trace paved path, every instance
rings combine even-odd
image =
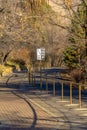
[[[48,130],[53,129],[58,125],[58,123],[54,118],[53,120],[52,115],[49,115],[51,114],[45,111],[41,108],[29,100],[27,100],[20,92],[12,91],[14,90],[5,89],[0,91],[0,130],[7,130],[11,129],[13,130],[13,129],[17,130],[21,129],[20,130],[24,129],[22,130],[30,129],[35,130],[33,129],[38,130],[46,130],[44,129]]]
[[[44,91],[40,92],[39,90],[30,90],[30,86],[28,83],[27,75],[25,74],[19,74],[16,76],[12,76],[14,77],[10,79],[8,84],[6,88],[6,86],[2,86],[3,84],[0,85],[0,130],[86,130],[87,128],[87,104],[83,103],[83,105],[85,109],[79,109],[78,104],[74,105],[70,105],[69,103],[69,99],[67,99],[67,102],[63,101],[62,103],[61,98],[59,95],[56,95],[55,97],[50,94],[46,94],[46,92]],[[0,81],[4,81],[2,82],[6,81],[6,77]],[[75,98],[75,102],[77,102],[76,100]]]

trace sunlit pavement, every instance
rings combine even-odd
[[[52,129],[57,128],[59,123],[57,121],[55,116],[55,118],[49,113],[45,111],[41,108],[36,105],[37,104],[32,103],[22,96],[21,97],[17,96],[18,94],[19,93],[18,91],[17,95],[13,92],[9,92],[11,91],[8,89],[4,90],[3,92],[1,89],[0,94],[0,130],[3,130],[5,128],[6,130],[13,129],[38,129],[36,130],[40,129],[42,130],[42,129],[46,130],[44,129]]]
[[[72,105],[70,105],[69,100],[67,100],[61,101],[61,97],[59,96],[52,96],[52,94],[46,94],[46,92],[44,91],[34,90],[30,90],[28,87],[32,86],[26,83],[28,83],[27,75],[20,74],[19,76],[15,77],[12,78],[7,86],[3,85],[5,86],[0,85],[0,130],[86,130],[87,128],[87,106],[84,107],[86,108],[79,109],[78,104]],[[3,81],[6,80],[4,77]]]
[[[19,74],[21,75],[14,77],[16,76],[12,77],[6,87],[5,83],[3,86],[3,82],[8,80],[8,77],[3,77],[1,81],[0,90],[0,130],[19,130],[28,130],[26,129],[35,130],[47,130],[56,129],[58,127],[58,123],[56,119],[52,117],[49,113],[45,111],[41,108],[39,107],[35,104],[27,100],[24,94],[24,93],[26,89],[24,88],[27,81],[27,77],[22,74]],[[33,96],[33,95],[30,91],[29,93]],[[26,85],[29,87],[29,84]]]

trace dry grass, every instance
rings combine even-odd
[[[12,73],[12,67],[8,67],[3,65],[0,65],[0,74],[1,76],[5,76],[9,74],[10,73]]]

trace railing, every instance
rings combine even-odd
[[[61,101],[64,101],[64,90],[65,84],[69,84],[68,85],[70,89],[69,90],[69,99],[71,106],[73,103],[73,97],[72,93],[73,95],[72,91],[75,86],[77,87],[78,91],[78,102],[79,108],[82,108],[82,90],[85,85],[87,88],[87,85],[85,84],[77,83],[70,81],[61,79],[57,77],[52,75],[50,76],[46,75],[48,74],[44,75],[41,73],[43,72],[39,72],[38,74],[39,76],[38,77],[40,84],[40,90],[42,93],[43,78],[45,80],[46,88],[46,92],[48,95],[48,84],[50,79],[53,85],[53,89],[52,93],[53,91],[53,96],[55,96],[56,91],[55,87],[56,89],[55,84],[56,83],[60,82],[61,86]],[[36,78],[35,73],[30,73],[29,76],[29,84],[31,82],[34,87],[36,84],[36,80],[37,82]]]

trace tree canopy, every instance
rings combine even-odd
[[[20,48],[20,46],[27,46],[27,47],[31,45],[35,46],[37,43],[37,45],[41,43],[39,42],[42,41],[44,37],[43,33],[43,27],[45,23],[46,25],[47,19],[47,17],[44,17],[49,15],[47,13],[49,8],[45,0],[24,0],[26,1],[19,0],[15,1],[15,0],[10,1],[8,0],[1,0],[0,3],[0,20],[1,18],[0,25],[0,44],[1,48],[0,52],[2,53],[1,58],[2,64],[8,56],[10,52],[14,49]]]
[[[84,67],[82,63],[83,59],[84,59],[86,63],[87,52],[86,54],[87,48],[87,26],[86,28],[87,22],[87,6],[85,2],[83,0],[78,6],[76,11],[73,10],[72,16],[70,30],[69,28],[69,33],[68,37],[71,45],[70,46],[69,48],[65,50],[64,55],[64,60],[67,65],[71,67],[72,65],[72,68],[78,68],[78,64],[80,68]]]

